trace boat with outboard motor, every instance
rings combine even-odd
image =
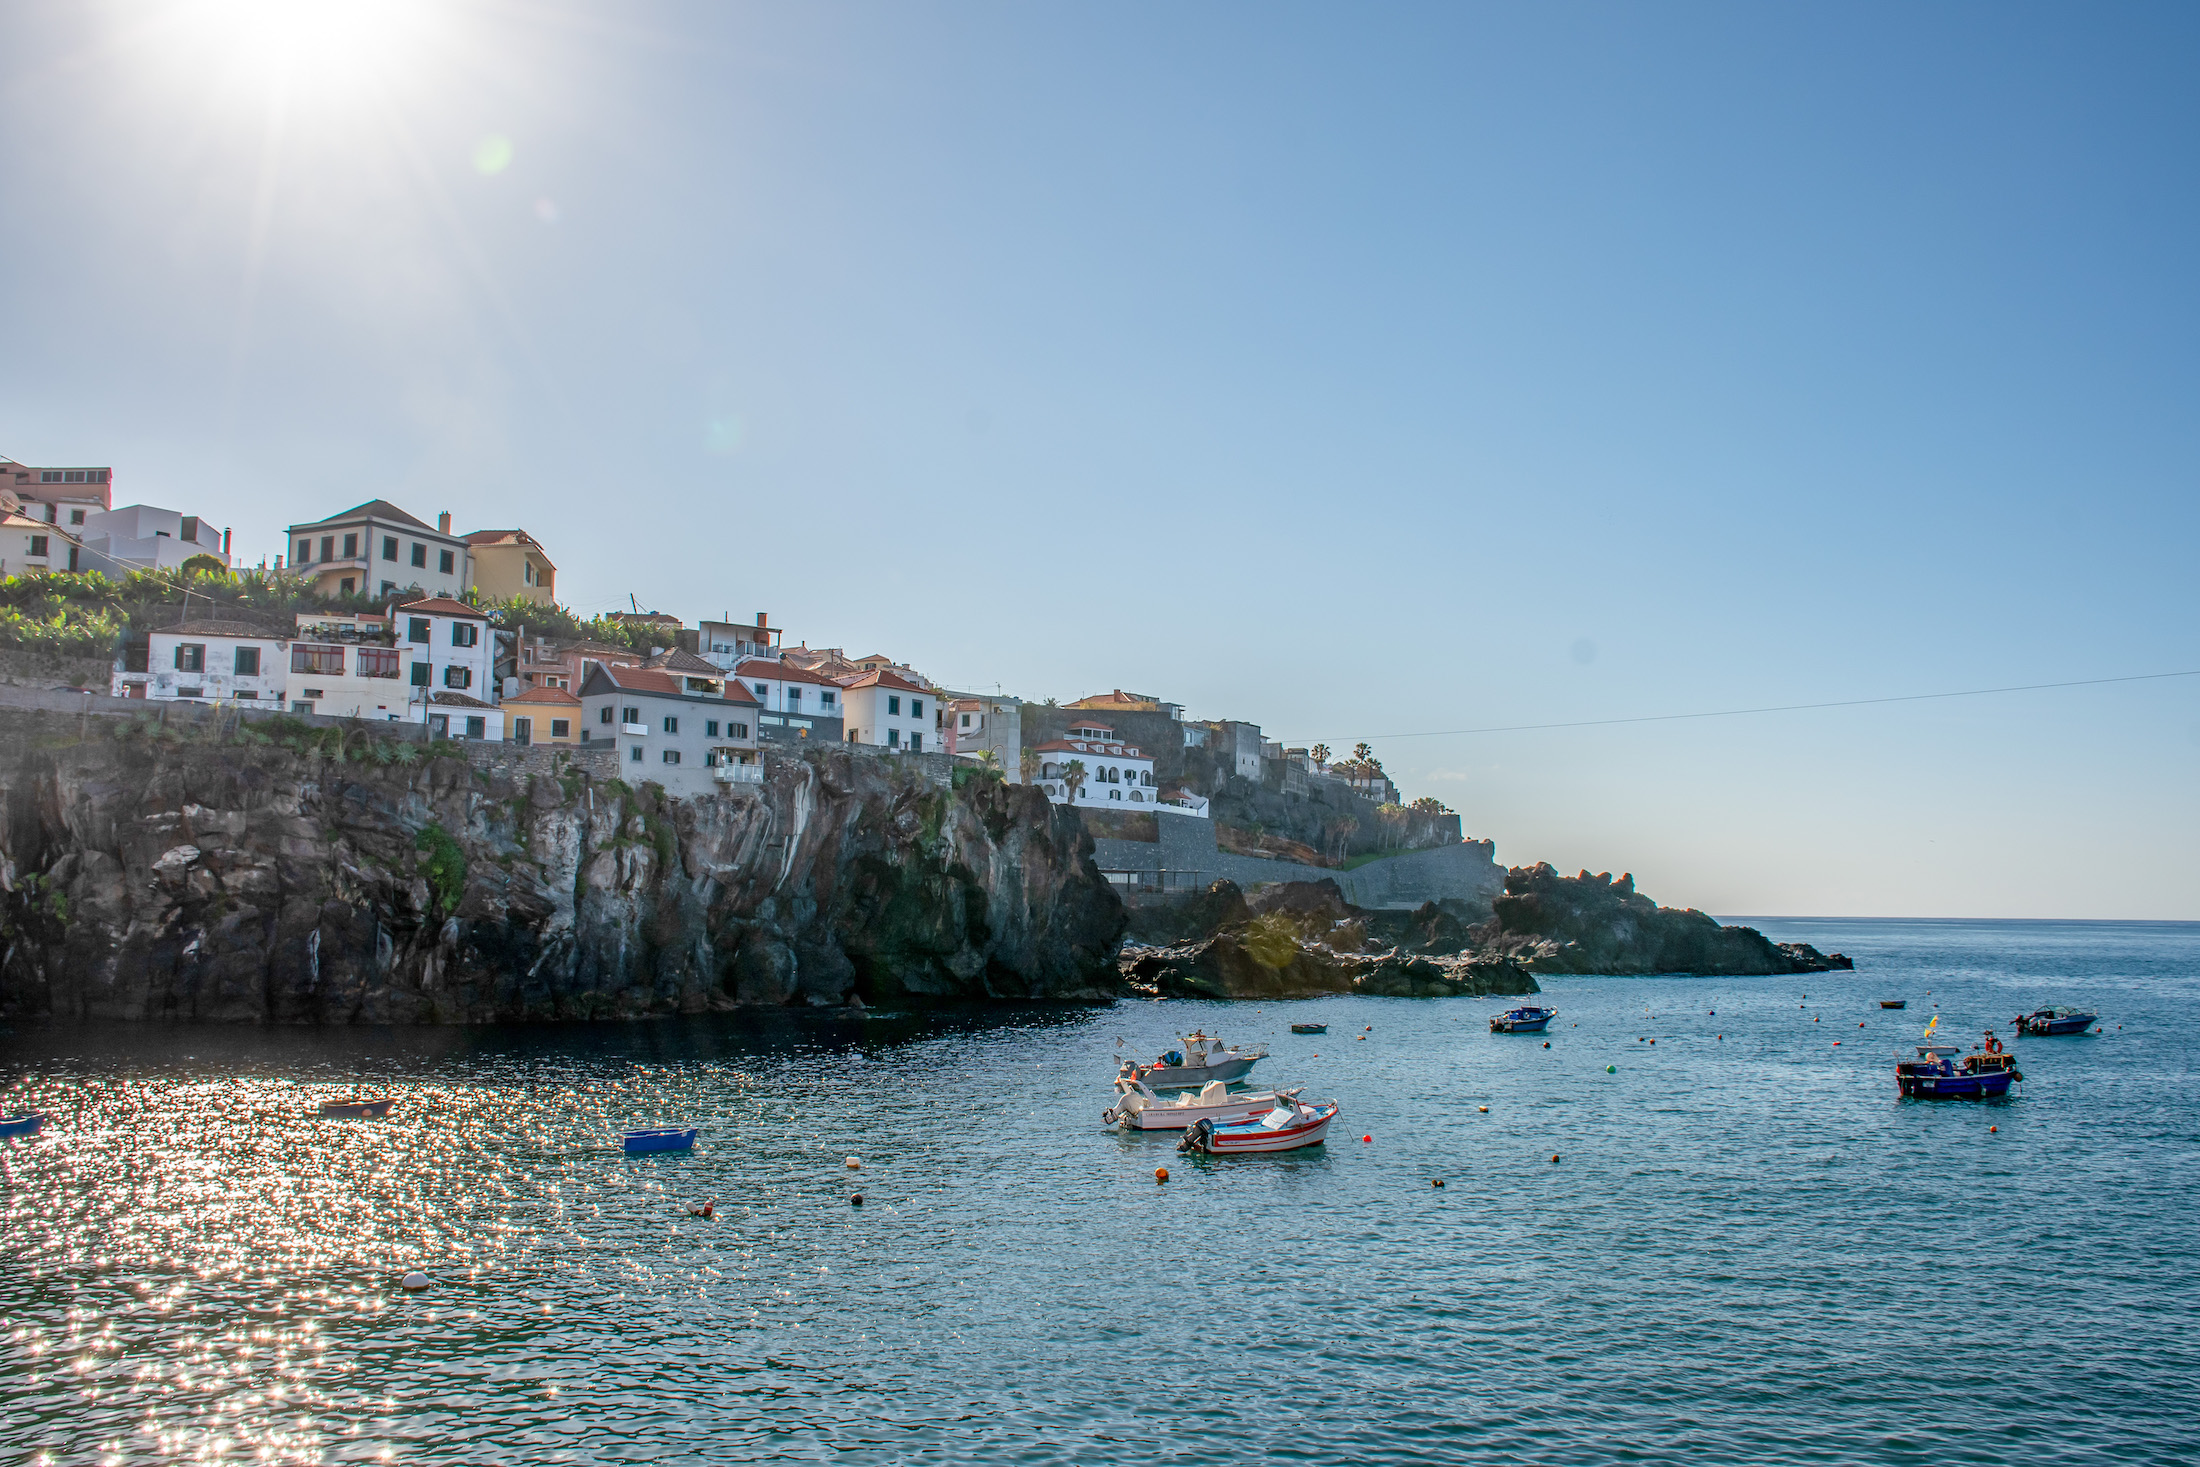
[[[1298,1089],[1278,1092],[1276,1106],[1257,1119],[1225,1124],[1202,1120],[1189,1128],[1177,1147],[1180,1152],[1216,1155],[1282,1151],[1320,1144],[1340,1108],[1334,1100],[1311,1105],[1298,1099]]]
[[[2034,1037],[2047,1037],[2082,1034],[2098,1022],[2098,1013],[2072,1008],[2042,1008],[2028,1015],[2020,1015],[2014,1020],[2019,1033]]]
[[[1185,1129],[1203,1120],[1225,1123],[1249,1120],[1266,1114],[1278,1103],[1275,1091],[1231,1093],[1224,1081],[1211,1080],[1197,1092],[1179,1092],[1165,1098],[1135,1078],[1119,1074],[1116,1081],[1119,1100],[1102,1114],[1104,1124],[1142,1130]]]
[[[1492,1033],[1542,1033],[1557,1013],[1555,1009],[1532,1005],[1524,1005],[1495,1016],[1489,1021]]]
[[[1326,1033],[1328,1025],[1319,1023],[1292,1023],[1290,1027],[1291,1033],[1299,1035],[1321,1035]]]
[[[1242,1079],[1267,1052],[1263,1046],[1245,1052],[1235,1047],[1225,1047],[1220,1039],[1197,1031],[1185,1037],[1183,1050],[1167,1050],[1151,1064],[1142,1066],[1126,1061],[1120,1072],[1154,1089],[1197,1089],[1214,1080],[1229,1082]]]
[[[1917,1060],[1897,1060],[1896,1071],[1899,1091],[1906,1098],[1941,1099],[1991,1099],[2006,1096],[2013,1082],[2023,1079],[2015,1067],[2015,1057],[2003,1050],[1999,1040],[1989,1030],[1984,1048],[1959,1057],[1959,1046],[1927,1044],[1918,1046]]]

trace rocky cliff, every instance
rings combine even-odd
[[[1852,968],[1854,963],[1841,954],[1823,954],[1807,944],[1777,944],[1747,926],[1724,926],[1700,910],[1665,908],[1635,890],[1631,875],[1590,874],[1562,877],[1547,863],[1508,871],[1504,894],[1495,898],[1493,919],[1472,930],[1477,949],[1493,956],[1511,957],[1545,973],[1770,975]]]
[[[183,730],[140,720],[60,719],[10,712],[0,719],[0,1014],[286,1022],[450,1022],[634,1016],[759,1004],[837,1005],[906,997],[1090,1000],[1122,991],[1112,957],[1125,920],[1077,822],[1032,790],[980,779],[961,787],[896,762],[826,748],[771,762],[765,784],[689,802],[559,767],[538,749],[538,772],[475,768],[460,749],[378,740],[370,732],[264,724]]]

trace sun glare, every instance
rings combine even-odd
[[[340,94],[383,82],[401,74],[424,37],[433,8],[416,0],[209,0],[193,17],[202,40],[240,72],[306,97]]]

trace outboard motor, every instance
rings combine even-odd
[[[1204,1152],[1209,1150],[1207,1143],[1212,1134],[1213,1125],[1211,1120],[1203,1118],[1190,1127],[1176,1149],[1181,1153]]]

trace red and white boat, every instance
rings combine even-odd
[[[1260,1118],[1237,1122],[1198,1121],[1188,1129],[1177,1150],[1183,1152],[1198,1152],[1215,1155],[1281,1151],[1321,1144],[1339,1108],[1335,1100],[1312,1105],[1298,1100],[1296,1090],[1278,1093],[1276,1105]]]
[[[1141,1130],[1185,1129],[1205,1119],[1220,1124],[1248,1120],[1267,1114],[1279,1101],[1275,1092],[1231,1093],[1224,1081],[1212,1080],[1199,1090],[1162,1097],[1131,1074],[1117,1077],[1118,1102],[1102,1114],[1103,1123]]]

